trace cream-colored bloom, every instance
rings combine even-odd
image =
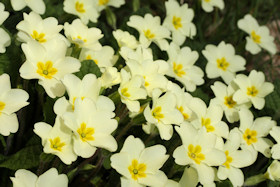
[[[117,8],[118,8],[124,4],[125,4],[125,0],[94,0],[95,6],[99,12],[106,8],[107,6],[111,6]]]
[[[211,79],[219,77],[221,77],[228,85],[235,77],[236,72],[240,71],[245,70],[245,59],[239,55],[235,55],[235,51],[234,47],[230,44],[226,44],[223,40],[218,46],[211,45],[207,45],[205,48],[202,52],[208,62],[206,66],[206,71],[207,77]]]
[[[172,33],[172,41],[178,45],[182,45],[187,37],[192,38],[196,35],[196,28],[194,24],[192,22],[194,15],[194,11],[188,7],[188,4],[186,3],[181,6],[179,4],[176,0],[170,0],[166,2],[165,1],[166,13],[166,17],[163,23],[163,26],[167,27]]]
[[[278,144],[273,145],[272,150],[271,148],[272,157],[273,159],[277,159],[280,160],[280,128],[279,126],[275,126],[271,129],[270,134],[274,139],[277,143]],[[280,175],[279,176],[280,178]]]
[[[65,57],[67,49],[65,42],[58,40],[52,40],[42,45],[39,43],[34,41],[30,41],[26,43],[22,44],[22,49],[26,57],[26,62],[21,66],[20,70],[20,76],[25,79],[39,79],[39,84],[43,86],[48,95],[53,98],[63,95],[65,91],[65,87],[63,85],[60,80],[67,74],[72,73],[79,71],[80,66],[81,66],[80,62],[76,59],[72,57]]]
[[[280,181],[280,162],[278,160],[274,160],[268,168],[266,173],[265,176],[269,177],[267,178],[273,181]]]
[[[200,183],[204,184],[208,184],[213,183],[215,175],[214,170],[211,166],[218,166],[223,164],[226,160],[226,156],[224,152],[219,150],[215,148],[216,140],[216,136],[211,133],[207,133],[206,129],[203,128],[197,131],[190,123],[186,122],[187,123],[179,127],[175,127],[176,131],[178,132],[183,143],[183,145],[177,147],[173,153],[173,157],[175,158],[175,163],[179,165],[189,165],[197,170],[197,172]]]
[[[121,71],[121,80],[122,78],[118,91],[120,95],[121,99],[122,102],[126,104],[127,108],[132,112],[139,112],[140,108],[140,102],[137,100],[140,99],[144,99],[147,97],[147,93],[145,89],[143,88],[144,80],[141,76],[137,75],[131,77],[130,73],[126,72],[123,68]]]
[[[8,47],[11,43],[11,39],[9,35],[4,29],[0,28],[0,53],[5,53],[6,51],[6,47]]]
[[[196,169],[195,169],[192,167],[185,167],[184,172],[179,182],[180,186],[178,187],[196,187],[199,181],[198,177],[198,173],[197,173]]]
[[[11,0],[11,4],[13,9],[16,11],[22,10],[23,8],[27,6],[33,11],[37,13],[42,15],[43,14],[45,13],[46,8],[45,4],[43,0]]]
[[[153,124],[158,128],[161,139],[166,140],[172,139],[171,138],[173,134],[173,128],[172,124],[179,125],[183,122],[184,118],[180,111],[176,108],[176,97],[173,93],[169,92],[167,92],[162,96],[160,97],[161,92],[158,92],[156,89],[153,93],[153,104],[151,109],[149,105],[145,108],[144,113],[145,118],[148,122]]]
[[[88,25],[89,20],[94,23],[97,22],[97,18],[99,17],[99,14],[93,1],[94,0],[64,0],[64,4],[63,2],[64,7],[63,8],[65,12],[78,16],[84,24]]]
[[[145,148],[144,143],[138,138],[134,138],[131,134],[125,141],[123,147],[120,152],[115,154],[111,156],[110,161],[111,159],[111,165],[116,171],[122,175],[121,182],[122,186],[132,187],[136,186],[140,187],[149,186],[163,186],[167,182],[167,178],[165,174],[160,169],[166,161],[170,155],[166,155],[166,148],[161,145],[156,145],[149,147]]]
[[[120,48],[125,47],[131,48],[132,49],[136,49],[139,44],[135,37],[128,32],[127,31],[123,31],[119,29],[115,31],[113,31],[113,35],[117,42]]]
[[[105,88],[110,88],[115,85],[119,84],[121,81],[121,77],[120,72],[118,72],[117,68],[113,67],[107,67],[100,78],[98,78],[101,82],[102,87]]]
[[[240,121],[240,126],[239,128],[242,138],[241,144],[243,145],[243,148],[249,149],[255,157],[256,160],[257,156],[257,152],[261,152],[264,156],[269,157],[271,156],[270,149],[270,147],[274,144],[267,138],[265,138],[273,127],[276,126],[276,122],[272,120],[271,121],[271,117],[262,117],[256,118],[254,121],[254,117],[251,111],[243,108],[239,111]]]
[[[67,41],[64,36],[59,33],[63,28],[63,26],[62,25],[58,25],[58,21],[57,19],[53,17],[49,17],[45,19],[42,19],[40,15],[34,12],[30,12],[29,14],[23,13],[24,20],[18,23],[16,27],[18,31],[19,29],[18,37],[20,41],[27,42],[30,40],[34,40],[40,43],[44,43],[49,41],[50,40],[55,39],[59,39],[63,40],[67,42]]]
[[[98,40],[102,38],[104,36],[103,35],[100,29],[96,28],[89,28],[85,25],[82,23],[80,19],[76,19],[71,23],[73,24],[69,24],[67,21],[64,25],[65,34],[71,43],[76,44],[78,47],[96,51],[99,50],[101,50],[102,47]]]
[[[266,96],[272,92],[274,88],[273,84],[268,82],[265,82],[265,76],[263,72],[258,72],[254,70],[250,72],[249,76],[244,75],[242,74],[238,74],[234,80],[235,83],[239,86],[239,90],[236,91],[233,96],[233,100],[237,102],[237,104],[243,104],[241,103],[251,102],[255,108],[260,110],[264,107],[265,103],[265,101],[264,97]]]
[[[187,91],[195,91],[197,85],[202,85],[204,82],[203,78],[204,74],[202,70],[197,66],[194,65],[198,58],[198,53],[195,51],[190,51],[192,50],[188,47],[183,47],[182,49],[174,43],[171,43],[169,48],[167,52],[169,57],[169,60],[167,61],[169,65],[169,70],[166,74],[172,77],[173,77],[179,81],[185,86]]]
[[[263,48],[273,55],[274,54],[275,54],[277,50],[276,46],[274,42],[274,38],[270,35],[268,27],[264,26],[259,26],[259,25],[256,19],[249,14],[247,14],[242,19],[238,21],[238,28],[239,28],[244,31],[250,35],[246,37],[246,45],[245,47],[250,53],[255,54],[259,53],[261,50],[261,48]]]
[[[15,176],[16,177],[10,177],[11,180],[13,184],[13,187],[42,187],[48,185],[46,186],[59,187],[67,187],[68,185],[68,179],[66,175],[64,174],[58,174],[58,172],[56,168],[52,168],[50,169],[38,177],[33,173],[29,171],[24,169],[20,169],[16,171]]]
[[[117,121],[114,119],[112,119],[115,115],[111,106],[115,106],[111,100],[100,99],[95,102],[87,97],[83,99],[79,98],[75,102],[75,108],[74,112],[68,112],[63,115],[64,123],[73,131],[73,148],[75,153],[79,156],[84,158],[88,158],[92,156],[95,152],[98,147],[106,149],[112,152],[117,150],[117,142],[111,134],[117,127]],[[101,109],[97,106],[102,106],[103,104],[103,109]],[[108,110],[109,107],[112,110]]]
[[[218,170],[217,175],[219,179],[224,180],[228,177],[234,187],[241,186],[243,185],[244,181],[244,175],[241,169],[238,168],[241,168],[246,167],[252,164],[255,160],[252,155],[250,151],[246,150],[238,150],[240,146],[241,142],[241,136],[237,129],[235,127],[235,129],[231,131],[225,145],[222,140],[222,144],[217,148],[223,151],[226,155],[226,160],[221,167],[220,165]]]
[[[71,163],[77,159],[77,155],[75,154],[73,150],[73,146],[71,140],[72,133],[70,129],[65,125],[61,117],[57,117],[55,121],[55,123],[53,127],[52,126],[48,124],[43,122],[39,122],[34,125],[34,131],[41,139],[42,144],[44,148],[43,151],[46,153],[50,153],[58,156],[61,160],[63,162],[68,165],[72,164]]]
[[[202,7],[204,11],[209,12],[211,12],[215,9],[213,8],[216,7],[222,10],[223,8],[224,10],[224,1],[222,0],[201,0],[202,2]]]
[[[3,3],[0,2],[0,27],[2,25],[5,20],[9,17],[9,12],[7,11],[5,11],[5,7]]]
[[[17,117],[18,116],[14,113],[16,112],[25,106],[29,104],[27,101],[29,97],[28,93],[26,91],[19,89],[11,89],[11,87],[10,78],[8,74],[4,74],[0,76],[0,134],[6,136],[7,136],[11,133],[14,133],[18,131],[19,125]]]
[[[170,31],[166,28],[162,26],[161,25],[160,17],[158,16],[154,17],[150,14],[147,14],[143,17],[136,15],[131,16],[128,22],[127,21],[127,25],[134,28],[139,32],[140,36],[139,40],[141,44],[145,47],[147,47],[153,42],[158,45],[161,50],[167,50],[168,48],[168,43],[166,39],[170,39]]]

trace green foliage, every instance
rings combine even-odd
[[[81,62],[81,67],[79,72],[75,73],[75,75],[76,75],[81,79],[87,74],[91,73],[96,75],[96,77],[100,77],[102,74],[99,68],[95,63],[94,61],[90,60],[86,60]]]

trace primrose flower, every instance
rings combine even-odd
[[[15,177],[10,177],[11,180],[13,184],[13,187],[21,187],[25,186],[32,187],[41,187],[46,185],[46,184],[53,187],[67,187],[68,185],[68,179],[66,175],[64,174],[58,174],[58,172],[56,168],[52,168],[50,169],[38,177],[33,173],[29,171],[24,169],[20,169],[15,172]]]
[[[66,126],[65,125],[61,117],[57,117],[55,121],[55,123],[53,127],[52,126],[48,124],[43,122],[39,122],[34,125],[34,131],[42,140],[42,144],[44,148],[43,151],[46,153],[50,153],[58,156],[61,160],[63,162],[68,165],[69,165],[74,161],[77,159],[77,155],[75,154],[73,150],[73,146],[71,142],[71,137],[72,133],[70,129]]]
[[[45,13],[46,8],[45,4],[43,0],[29,1],[31,0],[11,0],[11,3],[12,7],[15,11],[19,11],[23,9],[23,8],[27,6],[33,11],[39,14],[41,14],[41,15]]]
[[[173,153],[173,157],[175,158],[175,163],[179,165],[184,165],[182,166],[189,165],[196,169],[200,183],[204,185],[205,184],[209,184],[213,183],[215,175],[214,169],[210,166],[217,166],[221,165],[226,162],[226,156],[224,152],[219,150],[215,148],[216,142],[216,136],[211,133],[207,133],[205,128],[199,129],[201,130],[196,130],[190,123],[186,122],[186,124],[179,127],[174,127],[180,136],[183,143],[181,146],[177,147]]]
[[[30,40],[34,40],[40,43],[44,43],[54,38],[59,39],[66,41],[65,37],[59,33],[63,28],[63,26],[62,25],[58,25],[58,21],[57,19],[53,17],[49,17],[45,19],[42,19],[41,16],[34,12],[30,12],[29,14],[23,13],[24,20],[18,23],[16,27],[19,31],[18,36],[20,41],[27,42]]]
[[[94,0],[95,4],[96,4],[95,6],[99,12],[106,8],[107,6],[111,6],[117,8],[118,8],[124,4],[125,4],[125,0]]]
[[[273,42],[274,38],[269,34],[269,30],[268,27],[264,26],[259,26],[259,25],[256,19],[249,14],[247,14],[242,19],[238,21],[238,28],[239,28],[244,31],[250,35],[246,37],[246,47],[245,45],[246,50],[253,54],[256,54],[260,52],[262,47],[263,48],[273,55],[276,53],[277,49],[275,43]]]
[[[224,1],[222,0],[202,0],[202,7],[205,12],[212,12],[214,9],[214,7],[217,7],[222,10],[224,9]]]
[[[113,67],[107,67],[100,78],[98,78],[101,82],[102,87],[105,88],[110,88],[114,85],[116,85],[120,83],[121,81],[121,77],[120,72],[118,72],[117,68]]]
[[[241,168],[246,167],[250,165],[255,161],[250,151],[246,150],[238,150],[240,146],[241,142],[241,136],[238,132],[238,129],[234,128],[229,134],[229,136],[225,144],[224,144],[222,140],[222,144],[216,147],[223,151],[225,151],[224,152],[226,156],[226,160],[218,169],[217,175],[219,179],[224,180],[228,177],[234,187],[241,186],[243,185],[244,181],[244,175],[241,169],[238,168]]]
[[[192,22],[194,16],[194,12],[192,9],[188,8],[188,4],[184,3],[181,7],[179,4],[176,0],[170,0],[166,2],[165,1],[166,13],[166,17],[162,25],[169,29],[172,33],[172,41],[178,45],[182,45],[187,37],[194,38],[192,37],[196,35],[196,28],[194,24]]]
[[[122,78],[118,91],[120,95],[121,99],[122,102],[126,104],[127,108],[132,112],[139,112],[140,108],[140,102],[136,100],[140,99],[144,99],[147,97],[147,93],[145,89],[142,88],[143,83],[144,81],[142,77],[138,75],[131,77],[131,75],[123,69],[121,71],[121,80]]]
[[[91,0],[64,0],[64,4],[63,2],[64,7],[63,8],[65,12],[78,16],[84,24],[88,25],[89,20],[94,23],[97,22],[97,18],[99,17],[99,14],[93,1]]]
[[[192,50],[188,47],[183,47],[181,50],[180,47],[173,43],[171,43],[169,48],[167,51],[169,58],[168,62],[169,66],[169,70],[166,74],[172,77],[173,77],[179,81],[185,86],[187,91],[195,91],[197,85],[202,85],[204,82],[203,77],[204,73],[203,72],[199,67],[194,65],[194,64],[198,58],[199,57],[197,52],[195,51],[190,51]]]
[[[137,48],[139,44],[135,37],[128,32],[127,31],[123,31],[119,29],[115,31],[113,31],[113,35],[117,42],[120,48],[125,47],[132,48],[130,49],[135,49]]]
[[[234,80],[235,83],[239,86],[239,90],[236,91],[233,96],[233,100],[237,102],[237,104],[243,104],[241,103],[251,102],[255,108],[260,110],[264,107],[265,103],[265,101],[264,97],[271,93],[273,91],[274,87],[272,83],[266,82],[265,81],[265,76],[263,72],[257,72],[256,70],[252,70],[254,71],[251,71],[248,77],[247,76],[242,74],[238,74]]]
[[[19,89],[11,89],[11,87],[10,78],[8,74],[2,74],[0,77],[0,134],[6,136],[8,136],[10,133],[14,133],[18,131],[19,125],[17,117],[18,116],[14,113],[16,112],[25,106],[29,104],[27,101],[29,97],[28,93],[26,91]]]
[[[88,158],[92,156],[95,152],[98,147],[104,148],[112,152],[117,150],[117,142],[111,134],[117,127],[117,121],[114,119],[112,119],[115,115],[112,110],[108,110],[107,108],[112,108],[114,105],[112,101],[107,99],[107,100],[102,99],[95,102],[88,98],[80,99],[79,97],[75,102],[75,108],[74,112],[68,112],[63,115],[64,123],[73,131],[73,148],[75,153],[79,156],[84,158]],[[103,105],[103,110],[97,107],[100,106]]]
[[[103,37],[103,34],[102,34],[100,29],[96,28],[89,28],[85,25],[82,23],[80,19],[76,19],[71,23],[73,24],[69,24],[67,21],[64,25],[65,34],[71,43],[72,43],[76,44],[79,48],[83,48],[91,50],[101,50],[102,47],[98,40]]]
[[[176,108],[176,97],[173,93],[169,92],[166,92],[163,96],[159,97],[161,92],[156,93],[156,89],[153,93],[153,105],[151,109],[149,105],[145,108],[144,113],[145,118],[148,122],[153,124],[158,128],[161,139],[166,140],[172,139],[171,138],[173,134],[173,128],[172,124],[179,125],[183,122],[184,118],[180,111]]]
[[[260,117],[254,120],[254,117],[251,111],[247,109],[242,109],[239,111],[240,121],[240,125],[239,129],[242,137],[242,139],[241,143],[243,147],[251,151],[254,156],[255,154],[255,160],[257,157],[257,152],[261,152],[264,156],[269,157],[271,156],[270,149],[270,147],[274,144],[267,138],[265,138],[273,127],[276,126],[276,122],[272,120],[271,121],[271,117]]]
[[[147,14],[143,17],[136,15],[131,16],[128,22],[127,21],[127,25],[134,28],[139,32],[140,36],[139,40],[141,44],[145,47],[147,47],[153,42],[158,45],[161,50],[167,50],[169,45],[166,39],[170,39],[170,33],[168,29],[162,26],[161,25],[160,17],[158,16],[154,17],[150,14]]]
[[[7,11],[5,11],[5,7],[3,3],[0,2],[0,27],[2,25],[5,20],[9,17],[9,12]]]
[[[163,186],[167,182],[167,178],[165,174],[160,169],[166,161],[170,155],[166,155],[166,148],[161,145],[156,145],[149,147],[145,148],[144,143],[138,138],[134,138],[131,134],[125,141],[123,147],[120,152],[112,155],[110,159],[111,161],[111,165],[116,171],[122,175],[121,180],[121,185],[130,187],[135,186]]]
[[[280,128],[279,126],[275,126],[271,129],[270,134],[273,138],[274,138],[277,143],[278,144],[273,145],[272,150],[271,148],[272,157],[273,159],[277,159],[280,160],[280,135],[279,137],[280,133]],[[280,175],[279,176],[280,178]]]
[[[206,71],[207,77],[211,79],[219,77],[221,77],[228,85],[235,77],[236,72],[240,71],[245,70],[245,63],[246,63],[244,58],[238,55],[235,55],[235,51],[234,47],[230,44],[226,44],[223,40],[218,46],[211,45],[207,45],[206,48],[202,52],[208,62],[206,66]]]
[[[265,172],[265,176],[269,179],[273,181],[280,181],[280,162],[277,160],[273,160],[273,162],[271,164],[268,168],[266,174]]]
[[[80,62],[76,59],[72,57],[66,57],[67,46],[64,41],[58,40],[52,40],[42,45],[39,43],[34,41],[30,41],[26,43],[22,44],[22,49],[26,57],[26,61],[21,67],[19,71],[22,78],[27,79],[39,79],[39,84],[43,86],[48,95],[53,98],[63,95],[65,91],[65,87],[63,85],[60,80],[67,74],[72,73],[79,71],[80,66],[81,66]]]

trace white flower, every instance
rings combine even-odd
[[[194,24],[192,22],[194,16],[194,12],[192,9],[188,8],[188,4],[184,3],[181,7],[178,2],[174,0],[170,0],[166,2],[165,1],[166,13],[166,17],[163,23],[163,26],[167,27],[172,33],[172,41],[178,45],[182,45],[187,37],[194,38],[192,37],[196,35],[196,28]]]
[[[234,187],[241,186],[243,185],[244,181],[244,175],[241,169],[238,168],[241,168],[246,167],[250,165],[255,161],[250,151],[246,150],[238,150],[240,146],[241,140],[241,136],[237,129],[233,129],[230,133],[225,145],[222,140],[222,143],[219,149],[225,152],[226,156],[226,161],[223,165],[219,167],[217,174],[218,178],[222,180],[229,178]]]
[[[271,148],[272,157],[273,159],[277,159],[280,160],[280,128],[279,126],[275,126],[271,129],[270,134],[270,135],[274,138],[277,143],[278,144],[273,145],[272,150]]]
[[[22,44],[22,49],[26,57],[26,62],[21,66],[20,70],[20,76],[25,79],[39,79],[39,84],[43,86],[48,95],[53,98],[63,95],[65,91],[65,87],[63,85],[60,80],[67,74],[72,73],[79,71],[80,66],[81,66],[80,62],[76,59],[72,57],[65,56],[67,47],[64,41],[58,40],[52,40],[42,45],[39,43],[34,41],[30,41],[26,43]]]
[[[115,31],[113,31],[113,35],[115,39],[116,39],[118,44],[120,48],[125,47],[131,48],[132,49],[136,49],[139,44],[135,37],[128,32],[127,31],[123,31],[119,29]]]
[[[27,6],[33,11],[37,13],[42,15],[43,14],[45,13],[46,8],[45,4],[43,0],[11,0],[11,4],[13,9],[16,11],[22,10],[23,8]]]
[[[264,156],[269,157],[271,156],[270,149],[270,147],[274,144],[267,138],[265,138],[269,133],[272,128],[276,125],[275,121],[271,120],[271,117],[262,117],[256,118],[254,121],[254,117],[251,111],[247,109],[242,108],[239,112],[240,118],[240,126],[239,128],[241,132],[242,139],[241,144],[242,144],[244,148],[249,149],[255,156],[255,160],[257,156],[257,152],[261,152]]]
[[[63,115],[64,122],[73,132],[73,148],[75,153],[79,156],[84,158],[88,158],[92,156],[95,152],[98,147],[104,148],[112,152],[117,150],[117,142],[111,134],[117,127],[117,122],[115,119],[111,119],[116,115],[112,112],[115,109],[112,101],[108,99],[99,99],[95,102],[88,98],[84,98],[83,100],[79,98],[75,102],[75,108],[74,112],[68,112]],[[103,106],[103,110],[98,107],[99,106]],[[111,110],[106,109],[110,108]]]
[[[63,162],[68,165],[69,165],[74,161],[77,159],[77,155],[75,154],[73,150],[73,146],[71,142],[71,138],[72,134],[71,130],[66,126],[65,125],[62,119],[63,118],[57,117],[55,121],[55,123],[53,127],[52,126],[48,124],[43,122],[39,122],[34,125],[34,131],[42,140],[42,144],[44,148],[43,151],[46,153],[50,153],[58,156],[61,160]]]
[[[140,99],[144,99],[147,97],[147,93],[145,89],[142,88],[144,81],[142,77],[138,75],[131,77],[131,75],[123,69],[121,71],[121,80],[122,78],[118,91],[120,95],[121,99],[122,102],[126,104],[127,108],[132,112],[138,112],[140,109],[140,102],[137,100]]]
[[[169,57],[169,60],[167,61],[169,65],[169,70],[166,74],[172,77],[173,77],[179,81],[185,86],[188,91],[195,91],[197,85],[202,85],[204,82],[203,77],[204,73],[203,72],[199,67],[194,65],[194,64],[198,58],[199,57],[197,52],[195,51],[190,51],[192,50],[188,47],[183,47],[181,50],[180,47],[173,43],[171,43],[169,48],[167,52]]]
[[[148,60],[152,60],[153,62],[153,56],[151,48],[146,48],[142,46],[139,46],[135,49],[137,50],[134,50],[128,47],[122,47],[119,52],[122,57],[123,58],[127,61],[130,60],[134,60],[141,64],[142,62]]]
[[[233,100],[237,102],[237,104],[243,104],[241,103],[251,102],[255,108],[260,110],[264,107],[265,103],[265,101],[264,97],[271,93],[273,91],[274,87],[272,83],[266,82],[265,81],[265,76],[263,72],[257,72],[256,70],[252,70],[254,71],[251,71],[248,77],[242,74],[238,74],[234,80],[235,83],[239,86],[239,90],[236,91],[233,96]]]
[[[42,19],[41,16],[34,12],[30,12],[29,14],[23,13],[24,20],[18,23],[16,27],[19,31],[18,36],[20,41],[26,42],[30,40],[34,40],[40,42],[40,43],[44,43],[52,39],[60,39],[66,41],[67,41],[64,36],[59,33],[63,28],[63,26],[62,25],[58,25],[58,21],[57,19],[53,17],[49,17],[45,19]]]
[[[206,69],[207,77],[211,79],[219,77],[221,77],[228,85],[235,77],[236,72],[240,71],[245,70],[245,59],[239,55],[235,55],[235,51],[234,47],[230,44],[226,44],[223,40],[218,46],[211,45],[207,45],[203,51],[202,52],[208,62],[206,66]]]
[[[11,89],[11,87],[10,78],[8,74],[4,74],[0,76],[0,134],[6,136],[7,136],[11,133],[14,133],[18,131],[19,125],[17,117],[18,116],[14,113],[16,112],[25,106],[29,104],[27,101],[29,97],[28,93],[26,91],[19,89]]]
[[[0,53],[5,53],[6,51],[6,47],[8,47],[11,43],[11,39],[9,35],[4,29],[0,28]]]
[[[102,47],[98,40],[103,37],[103,35],[100,29],[96,28],[89,28],[85,25],[82,23],[80,19],[76,19],[71,23],[73,24],[69,24],[67,21],[64,25],[64,28],[66,37],[71,41],[69,42],[76,44],[78,47],[92,50],[97,51],[95,50],[100,50]]]
[[[170,92],[166,92],[163,96],[159,97],[161,92],[155,94],[156,90],[153,93],[153,105],[151,109],[149,105],[145,108],[144,113],[145,118],[148,122],[153,124],[158,128],[161,139],[166,140],[172,139],[171,138],[173,134],[173,128],[172,124],[179,125],[183,122],[184,118],[180,111],[176,108],[176,97],[174,94]]]
[[[212,12],[214,9],[214,7],[217,7],[222,10],[223,8],[224,10],[224,1],[222,0],[202,0],[202,7],[204,11],[208,12]]]
[[[150,14],[147,14],[143,17],[135,15],[131,16],[128,22],[127,21],[127,25],[134,28],[139,32],[140,36],[139,40],[141,44],[145,47],[147,47],[153,42],[157,44],[161,50],[167,50],[168,46],[168,43],[166,39],[170,39],[170,33],[168,29],[162,26],[161,25],[159,16],[154,17]]]
[[[50,169],[38,177],[33,173],[29,171],[24,169],[20,169],[15,172],[15,177],[10,177],[11,180],[13,184],[13,187],[42,187],[48,185],[46,186],[59,187],[67,187],[68,185],[68,179],[66,175],[64,174],[58,174],[58,172],[56,168],[52,168]]]
[[[122,175],[121,182],[122,186],[140,186],[138,187],[145,186],[163,186],[167,182],[167,178],[165,174],[160,169],[168,158],[170,156],[166,154],[166,148],[161,145],[156,145],[146,148],[140,138],[134,138],[131,134],[125,141],[123,147],[120,152],[115,154],[111,156],[110,161],[111,159],[111,165],[116,171]]]
[[[99,12],[106,8],[108,6],[110,6],[118,8],[124,4],[125,4],[125,0],[94,0],[95,5],[97,9]]]
[[[189,123],[184,124],[179,127],[175,127],[176,131],[178,132],[183,143],[183,145],[177,147],[173,153],[173,157],[175,158],[175,163],[179,165],[189,165],[197,170],[199,180],[203,185],[213,183],[215,174],[214,173],[214,169],[210,166],[218,166],[222,164],[226,161],[226,157],[225,153],[215,148],[216,141],[216,137],[214,134],[205,132],[207,130],[203,128],[198,131]]]
[[[184,172],[179,182],[180,186],[178,187],[196,187],[199,181],[198,177],[198,173],[197,173],[196,169],[195,169],[192,167],[185,167]]]
[[[269,29],[265,26],[259,26],[259,25],[256,19],[249,14],[248,14],[244,16],[244,18],[238,21],[238,28],[239,28],[244,31],[250,35],[246,37],[246,45],[245,47],[250,53],[255,54],[259,53],[261,50],[261,48],[263,48],[272,54],[272,55],[276,53],[277,49],[275,43],[273,42],[274,38],[269,34]]]
[[[7,11],[5,11],[5,7],[3,3],[0,2],[0,27],[2,25],[5,20],[9,17],[9,12]]]
[[[91,0],[64,0],[64,4],[63,2],[64,7],[63,8],[65,12],[76,15],[80,18],[83,23],[87,25],[89,21],[94,22],[94,23],[97,22],[97,18],[99,17],[99,13],[98,13],[95,5],[93,1]]]
[[[267,176],[267,178],[273,181],[280,181],[280,162],[277,160],[273,160],[273,161],[269,167],[268,168],[266,174],[265,172],[265,176]]]

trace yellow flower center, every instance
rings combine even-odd
[[[225,151],[226,157],[226,161],[223,165],[228,169],[230,168],[230,164],[233,160],[233,158],[229,156],[229,154],[228,150]]]
[[[254,30],[253,32],[252,30],[251,34],[252,40],[256,43],[258,44],[261,43],[261,39],[260,35],[257,35]]]
[[[105,5],[110,1],[108,0],[99,0],[99,4],[98,2],[99,6]]]
[[[180,111],[184,118],[184,120],[187,120],[189,117],[190,116],[186,113],[184,113],[184,108],[181,106],[176,108]]]
[[[244,133],[243,136],[243,138],[249,146],[250,145],[253,143],[256,143],[257,141],[257,136],[256,138],[257,134],[257,131],[253,130],[251,130],[247,128]]]
[[[35,29],[31,35],[32,38],[41,43],[47,42],[46,41],[46,40],[45,37],[44,39],[45,35],[44,33],[40,33],[40,35]]]
[[[0,101],[0,116],[2,111],[3,110],[4,110],[6,104],[4,102]]]
[[[173,16],[173,21],[172,19],[173,26],[175,27],[176,31],[177,29],[182,27],[181,21],[181,17],[179,17]]]
[[[156,36],[152,33],[151,33],[150,29],[145,30],[143,31],[146,38],[148,39],[152,39]]]
[[[215,130],[215,129],[211,124],[211,119],[210,118],[206,118],[205,120],[205,118],[201,118],[201,125],[204,126],[205,126],[205,127],[207,131],[207,132],[211,132]]]
[[[62,151],[63,146],[67,145],[63,142],[62,143],[59,137],[57,137],[53,139],[49,139],[51,145],[50,146],[51,148],[58,151]]]
[[[75,4],[75,8],[77,12],[81,13],[85,13],[86,12],[84,8],[84,4],[79,2],[78,0]]]
[[[210,2],[212,0],[203,0],[206,2]]]
[[[187,73],[181,69],[183,69],[183,65],[182,64],[178,64],[178,66],[174,61],[173,63],[173,70],[175,74],[179,77],[181,77]]]
[[[128,88],[125,88],[121,89],[121,94],[126,97],[130,97],[131,96],[128,92]]]
[[[152,112],[152,116],[158,120],[159,122],[161,118],[164,118],[164,116],[161,112],[162,108],[159,106],[155,108],[154,109]]]
[[[129,171],[131,175],[132,179],[137,180],[138,178],[142,178],[146,177],[146,173],[145,173],[147,166],[146,168],[146,164],[142,163],[139,164],[137,160],[135,159],[133,159],[131,164],[128,168]]]
[[[94,133],[94,128],[86,128],[86,124],[84,123],[82,123],[80,127],[77,131],[80,136],[80,139],[84,142],[89,141],[93,141],[94,139],[93,135]]]
[[[226,71],[228,66],[229,66],[229,61],[228,63],[224,57],[223,57],[220,59],[215,60],[217,61],[217,66],[218,68],[224,70],[222,71]]]
[[[258,91],[255,86],[250,86],[252,87],[248,87],[247,90],[247,95],[250,96],[255,97],[258,93]]]
[[[224,99],[224,104],[229,108],[233,108],[236,104],[237,103],[233,100],[233,96],[228,96],[230,97],[225,96]]]
[[[188,155],[191,159],[195,161],[196,164],[200,164],[201,161],[205,159],[205,155],[202,153],[201,152],[202,148],[201,150],[201,146],[197,145],[195,146],[191,144],[188,147]]]
[[[53,67],[53,65],[52,61],[47,61],[46,63],[38,62],[37,65],[37,73],[41,76],[47,79],[52,79],[53,76],[57,73],[57,69]]]
[[[146,81],[146,76],[143,76],[143,77],[145,81],[144,86],[146,87],[150,85],[149,82]]]

